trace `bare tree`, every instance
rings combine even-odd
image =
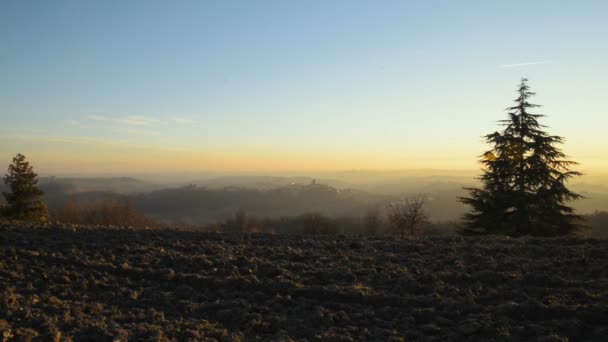
[[[421,194],[417,194],[392,203],[387,208],[387,214],[389,223],[394,233],[398,234],[402,239],[406,235],[414,236],[415,235],[419,235],[428,221],[428,219],[424,211],[424,205],[426,200],[426,196]]]

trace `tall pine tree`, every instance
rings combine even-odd
[[[535,93],[530,92],[526,79],[521,80],[515,106],[508,108],[509,119],[499,121],[505,129],[485,136],[485,141],[493,147],[483,154],[481,161],[483,173],[480,179],[482,188],[466,188],[471,196],[459,199],[472,208],[464,217],[464,224],[461,230],[462,234],[501,234],[515,236],[527,235],[542,236],[555,236],[576,233],[581,227],[581,219],[567,203],[583,197],[567,188],[566,183],[570,178],[581,174],[570,169],[576,163],[567,159],[566,155],[555,145],[563,143],[563,137],[548,135],[538,120],[545,115],[529,113],[531,109],[540,107],[528,101]]]
[[[21,154],[17,154],[13,159],[13,163],[8,168],[8,172],[4,179],[5,184],[9,186],[10,192],[3,193],[7,203],[4,214],[10,218],[25,220],[45,221],[48,217],[47,208],[41,198],[45,193],[37,187],[37,174],[33,172],[32,166],[25,160],[25,156]]]

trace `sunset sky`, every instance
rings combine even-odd
[[[167,1],[42,1],[0,0],[0,165],[7,164],[18,151],[25,154],[42,174],[113,172],[246,171],[441,169],[477,169],[476,158],[487,148],[480,137],[497,129],[496,121],[505,118],[504,108],[511,105],[519,79],[527,76],[551,133],[566,137],[565,151],[587,172],[608,173],[608,19],[608,1]]]

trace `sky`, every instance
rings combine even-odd
[[[563,150],[589,174],[608,173],[606,128],[608,123],[608,43],[608,1],[310,1],[176,1],[0,0],[0,162],[8,163],[17,152],[24,153],[40,174],[228,171],[233,172],[313,171],[328,170],[478,169],[477,159],[487,148],[481,137],[498,129],[497,121],[505,118],[521,77],[527,77],[550,132],[567,138]]]

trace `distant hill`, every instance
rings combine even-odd
[[[41,177],[39,183],[43,187],[61,187],[72,192],[110,192],[122,194],[132,194],[148,192],[160,189],[164,186],[129,177],[106,177],[87,178],[83,177],[79,178],[47,177]]]
[[[232,215],[237,211],[243,211],[258,217],[270,217],[293,216],[308,212],[316,212],[330,216],[351,216],[360,215],[370,209],[390,201],[390,197],[351,190],[342,190],[322,184],[311,184],[305,185],[293,184],[271,189],[256,189],[234,186],[217,189],[194,186],[161,190],[142,195],[136,197],[138,207],[144,212],[160,221],[165,220],[173,222],[195,223],[202,224],[221,220]]]
[[[349,183],[335,179],[319,178],[317,179],[312,177],[300,176],[288,176],[284,177],[278,176],[224,176],[215,178],[191,181],[191,183],[201,187],[216,189],[219,189],[227,187],[242,187],[256,189],[272,189],[285,186],[300,185],[306,185],[310,184],[314,181],[320,184],[326,184],[338,188],[351,188],[354,186]]]

